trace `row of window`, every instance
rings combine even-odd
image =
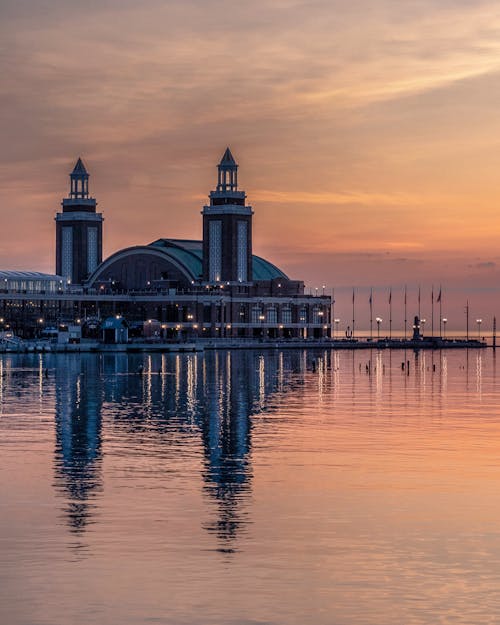
[[[272,306],[264,308],[261,306],[253,306],[251,319],[252,323],[278,323],[278,313],[277,308]],[[299,309],[297,323],[307,323],[310,316],[310,323],[317,324],[323,323],[326,320],[324,311],[318,308],[313,308],[309,316],[307,307],[303,307]],[[280,323],[287,324],[292,323],[292,310],[289,308],[281,308],[281,318]]]
[[[6,292],[19,293],[57,293],[63,286],[60,281],[54,280],[33,280],[11,279],[3,279],[0,283],[0,289]]]

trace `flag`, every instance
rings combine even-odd
[[[354,305],[355,299],[355,291],[353,288],[352,302]]]
[[[370,306],[372,303],[372,290],[371,288],[369,300]]]
[[[440,286],[440,290],[436,301],[439,302],[441,301],[441,288]]]
[[[391,286],[389,293],[389,304],[391,304],[392,300],[392,288]]]

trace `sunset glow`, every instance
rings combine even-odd
[[[228,144],[240,165],[240,183],[255,211],[253,250],[313,288],[323,284],[338,289],[341,318],[349,314],[349,293],[353,286],[365,294],[372,286],[381,293],[394,288],[446,285],[448,306],[458,308],[470,297],[477,313],[488,319],[499,305],[500,254],[498,250],[499,217],[500,122],[497,101],[500,90],[500,5],[490,1],[467,3],[460,0],[400,2],[264,0],[248,4],[214,0],[176,2],[111,0],[90,4],[55,0],[45,3],[4,0],[1,11],[1,93],[0,201],[3,208],[0,244],[0,268],[54,271],[54,216],[68,189],[68,174],[80,155],[90,171],[90,189],[105,217],[104,257],[125,246],[148,243],[160,237],[201,238],[201,209],[216,180],[216,165]],[[460,327],[460,314],[446,311],[452,325]]]

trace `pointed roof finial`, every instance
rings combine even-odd
[[[229,148],[230,147],[227,147],[222,158],[220,162],[220,166],[237,166],[236,162]]]
[[[79,157],[74,168],[72,172],[72,174],[76,174],[83,175],[88,174],[88,173],[85,167],[81,158]]]

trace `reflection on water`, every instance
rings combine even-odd
[[[64,367],[47,357],[47,364],[55,380],[55,419],[56,435],[55,458],[55,489],[65,497],[64,512],[70,530],[77,534],[82,533],[98,512],[97,498],[103,494],[102,464],[103,458],[103,405],[111,419],[106,423],[108,437],[126,430],[126,435],[140,441],[146,447],[151,443],[158,448],[177,437],[182,441],[187,434],[187,445],[195,437],[201,442],[204,456],[203,477],[205,483],[204,490],[216,504],[217,512],[215,519],[204,522],[203,527],[218,537],[221,551],[234,551],[234,540],[250,520],[245,501],[250,494],[252,477],[251,454],[251,414],[266,413],[274,395],[283,394],[291,382],[291,376],[317,366],[320,398],[324,389],[326,368],[330,367],[331,353],[308,358],[305,352],[271,352],[263,354],[251,351],[239,353],[225,352],[211,352],[207,354],[127,356],[123,354],[87,355],[64,358]],[[43,381],[44,369],[38,377]]]
[[[0,357],[0,480],[3,502],[0,529],[3,563],[0,569],[0,621],[12,625],[69,623],[229,623],[414,624],[494,622],[500,608],[491,591],[499,586],[500,510],[496,503],[500,477],[496,440],[500,437],[495,354],[481,351],[250,351],[196,354],[6,355]],[[24,602],[11,600],[22,591]]]
[[[71,532],[81,533],[91,520],[96,507],[94,499],[102,489],[101,467],[102,463],[102,406],[104,394],[103,378],[100,374],[100,360],[95,358],[68,359],[64,367],[55,368],[56,401],[55,412],[56,442],[55,457],[56,489],[67,497],[64,509]]]

